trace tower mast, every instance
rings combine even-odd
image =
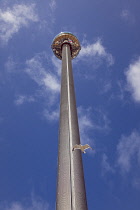
[[[59,138],[58,164],[57,190],[56,206],[56,210],[87,210],[86,192],[85,187],[83,167],[81,153],[81,151],[77,150],[73,152],[72,150],[75,144],[80,144],[79,127],[78,122],[75,93],[74,88],[74,83],[72,69],[72,59],[76,57],[81,49],[80,44],[77,38],[72,33],[62,32],[56,36],[53,41],[52,45],[52,49],[57,58],[62,60],[61,85],[60,113]]]

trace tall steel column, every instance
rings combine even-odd
[[[60,33],[54,40],[52,46],[55,55],[60,59],[62,59],[61,90],[60,115],[59,141],[58,164],[58,170],[57,191],[56,210],[87,210],[87,206],[85,186],[83,168],[82,162],[81,151],[80,150],[72,151],[73,146],[80,143],[79,131],[77,113],[75,96],[74,87],[73,75],[72,70],[72,64],[71,62],[72,58],[76,57],[80,50],[80,45],[78,39],[73,35],[69,33]]]

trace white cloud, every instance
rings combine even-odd
[[[46,87],[50,89],[51,91],[58,92],[60,91],[60,85],[58,81],[58,80],[55,75],[48,73],[46,73],[44,80],[42,77],[42,81]]]
[[[102,169],[102,175],[105,175],[107,173],[111,173],[109,172],[114,173],[115,172],[114,168],[110,166],[109,161],[108,163],[108,158],[106,154],[103,154],[102,159],[101,165]]]
[[[0,9],[0,39],[5,43],[7,43],[10,38],[12,38],[13,35],[19,31],[21,27],[26,26],[26,27],[32,22],[36,22],[38,21],[38,17],[35,11],[35,4],[30,4],[26,5],[22,4],[16,4],[12,7],[14,8],[7,8],[6,10],[2,9]]]
[[[101,59],[105,59],[107,61],[108,65],[113,65],[114,61],[113,56],[109,53],[107,52],[105,48],[102,44],[101,40],[99,38],[95,43],[89,44],[87,42],[85,46],[84,44],[81,48],[81,50],[78,56],[79,59],[84,59],[86,56],[86,60],[88,58],[97,57]]]
[[[32,96],[18,95],[15,100],[14,103],[17,105],[21,105],[27,102],[29,102],[30,103],[35,101],[34,97]]]
[[[119,143],[117,147],[117,164],[121,169],[122,173],[129,172],[132,166],[134,166],[134,163],[140,165],[140,133],[136,132],[138,131],[134,131],[129,135],[131,136],[122,136]]]
[[[129,89],[132,94],[133,97],[135,101],[140,102],[140,56],[136,61],[130,64],[128,69],[126,73],[126,76]]]
[[[16,201],[14,202],[8,203],[6,202],[0,203],[0,210],[49,210],[50,208],[48,203],[39,198],[36,198],[32,197],[32,198],[29,205],[25,204],[21,202]]]
[[[39,54],[29,60],[26,61],[26,65],[27,65],[26,71],[31,78],[32,79],[40,86],[42,86],[47,91],[52,93],[50,94],[54,94],[59,93],[60,89],[60,84],[59,79],[55,74],[51,72],[47,72],[43,66],[41,60],[41,58],[42,54]]]

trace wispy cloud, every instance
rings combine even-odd
[[[8,75],[12,73],[20,73],[28,75],[30,80],[34,81],[35,85],[31,93],[22,92],[22,93],[15,94],[14,104],[18,106],[33,102],[37,103],[39,102],[42,107],[42,111],[43,117],[49,121],[50,122],[58,120],[59,111],[58,110],[58,98],[60,91],[60,73],[58,73],[60,65],[62,64],[56,62],[53,56],[50,60],[50,56],[47,56],[46,52],[40,52],[42,53],[38,53],[33,57],[25,61],[25,66],[24,71],[19,71],[20,66],[18,62],[14,61],[12,57],[9,57],[6,63],[5,64],[6,74]],[[21,83],[22,85],[22,80]]]
[[[101,132],[105,133],[109,131],[110,129],[109,125],[110,123],[110,122],[106,115],[104,114],[99,110],[94,110],[90,107],[86,109],[81,106],[79,107],[78,108],[79,124],[81,140],[82,143],[87,143],[91,144],[91,145],[95,143],[93,136],[93,134],[96,130],[96,132]]]
[[[129,11],[125,9],[126,10],[122,10],[121,15],[121,17],[125,19],[125,20],[129,18],[130,14],[130,12]]]
[[[134,15],[129,11],[131,10],[125,9],[121,11],[121,18],[125,21],[131,24],[135,22],[135,20]]]
[[[82,107],[78,107],[79,124],[80,133],[81,141],[82,144],[87,144],[85,143],[93,144],[93,140],[91,136],[90,138],[90,134],[89,136],[91,129],[93,129],[93,123],[90,117],[90,114],[89,114],[91,110],[90,111],[90,107],[89,109],[85,109]]]
[[[61,74],[61,64],[62,62],[57,58],[53,55],[52,58],[52,62],[59,77]]]
[[[129,136],[122,136],[117,147],[117,164],[120,168],[122,173],[126,173],[130,171],[131,168],[135,166],[135,164],[139,164],[140,166],[140,133],[134,130]]]
[[[138,130],[133,130],[131,134],[127,136],[126,135],[122,135],[116,148],[114,164],[110,165],[108,157],[104,152],[102,156],[101,169],[102,176],[106,176],[108,174],[120,173],[121,176],[126,178],[126,175],[131,174],[131,176],[127,176],[133,188],[140,190],[140,180],[139,178],[140,172],[139,168],[140,164],[140,132],[136,131]]]
[[[20,105],[21,105],[25,103],[30,103],[35,101],[34,97],[33,96],[19,95],[18,95],[15,100],[14,102],[17,106]]]
[[[104,85],[103,90],[99,91],[103,94],[104,93],[107,93],[110,89],[111,91],[112,86],[110,82],[106,82]]]
[[[135,189],[140,190],[140,177],[138,176],[134,178],[132,182],[132,185]]]
[[[51,0],[49,4],[50,7],[53,12],[56,8],[56,0]]]
[[[57,4],[56,5],[56,0],[51,0],[49,1],[48,14],[48,18],[49,20],[47,24],[48,25],[48,29],[51,34],[53,34],[53,30],[54,32],[53,28],[55,21],[55,12]]]
[[[45,62],[45,64],[43,63],[47,60],[47,56],[46,53],[43,52],[36,55],[32,58],[26,61],[26,67],[25,71],[33,81],[37,84],[38,94],[35,95],[36,100],[37,102],[37,98],[40,99],[40,97],[44,99],[45,103],[44,110],[42,113],[44,118],[48,120],[50,122],[54,122],[59,119],[58,118],[59,113],[58,108],[58,96],[60,92],[60,78],[56,72],[56,64],[55,67],[53,62],[52,60],[52,65],[48,66]],[[23,98],[22,96],[21,101],[26,99],[27,101],[27,98]],[[20,103],[20,99],[18,102]],[[29,97],[28,100],[29,102]]]
[[[12,56],[9,56],[7,62],[5,63],[5,67],[8,73],[11,73],[16,71],[16,68],[17,64],[14,60]]]
[[[12,8],[2,9],[0,9],[0,38],[3,43],[7,43],[12,37],[13,35],[19,31],[21,27],[25,26],[26,27],[32,22],[36,22],[38,21],[38,17],[35,11],[35,4],[30,4],[26,5],[22,4],[15,4]]]
[[[133,97],[135,101],[140,102],[140,56],[139,58],[129,65],[128,70],[126,72],[126,77],[128,85],[128,89],[132,94]]]
[[[0,205],[0,210],[49,210],[50,208],[48,203],[44,201],[40,198],[35,198],[37,197],[32,196],[32,200],[31,198],[30,203],[29,201],[27,202],[21,202],[15,201],[10,203],[6,202],[1,202]]]
[[[117,88],[116,89],[116,90],[112,92],[110,97],[109,100],[120,100],[123,105],[129,102],[128,98],[126,94],[126,91],[129,91],[127,89],[129,88],[126,87],[126,83],[122,80],[120,80],[116,81],[116,84],[115,84]]]
[[[82,59],[86,60],[90,58],[97,57],[95,58],[101,59],[97,61],[100,61],[102,59],[106,60],[106,61],[108,65],[112,65],[114,64],[114,60],[112,55],[109,53],[107,51],[103,45],[101,40],[99,39],[94,43],[90,44],[84,40],[84,44],[85,43],[87,44],[82,45],[81,50],[78,56],[78,59]]]
[[[113,167],[112,167],[108,161],[108,158],[106,154],[104,153],[102,157],[101,168],[102,166],[102,173],[103,177],[106,173],[114,173],[115,171]]]
[[[59,115],[59,109],[52,110],[52,111],[45,109],[43,113],[44,117],[50,122],[58,121]]]
[[[124,100],[125,94],[125,89],[124,85],[122,81],[117,81],[117,83],[119,90],[119,95],[118,93],[117,98],[121,99],[119,100]]]

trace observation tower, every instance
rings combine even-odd
[[[75,96],[73,75],[72,70],[72,59],[76,57],[81,49],[80,44],[76,36],[68,32],[62,32],[55,37],[51,46],[54,53],[56,57],[62,60],[61,85],[60,111],[59,133],[58,160],[58,168],[57,187],[56,206],[56,210],[88,210],[87,205],[85,185],[83,168],[81,152],[80,150],[72,151],[75,144],[80,144],[79,130]]]

